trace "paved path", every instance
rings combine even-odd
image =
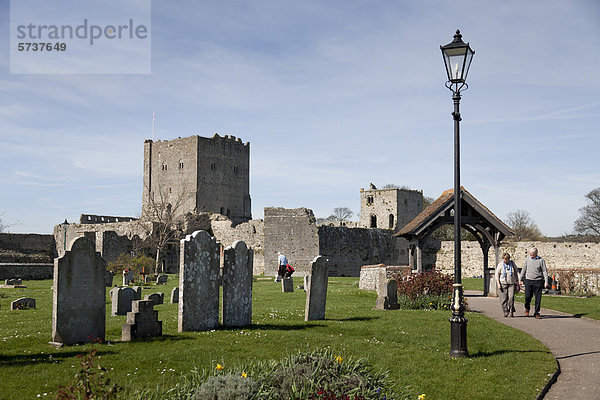
[[[514,318],[504,318],[498,298],[482,297],[482,292],[474,291],[466,291],[465,296],[468,300],[470,308],[500,322],[525,332],[541,341],[552,353],[559,363],[561,371],[556,383],[553,384],[544,399],[567,399],[596,400],[600,399],[600,321],[583,318],[560,312],[542,308],[541,313],[542,319],[537,320],[532,317],[525,317],[522,303],[515,302],[516,313]],[[533,303],[531,312],[533,316]],[[542,306],[544,301],[542,297]]]

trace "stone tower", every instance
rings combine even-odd
[[[241,139],[227,135],[223,137],[216,134],[211,138],[196,136],[160,141],[146,140],[144,144],[143,213],[152,199],[166,199],[170,204],[183,203],[176,210],[177,214],[208,212],[223,214],[236,221],[243,221],[251,219],[251,200],[249,192],[249,164],[250,142],[243,143]]]
[[[423,209],[423,196],[422,191],[400,188],[394,188],[378,189],[371,183],[369,190],[360,189],[361,202],[360,223],[360,227],[369,228],[389,229],[396,230],[400,229],[417,216]]]

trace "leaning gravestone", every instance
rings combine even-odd
[[[224,263],[222,280],[223,282],[223,307],[222,318],[224,327],[242,327],[251,325],[252,312],[253,251],[248,249],[243,241],[237,241],[224,250]]]
[[[95,249],[95,245],[86,238],[80,237],[72,242],[63,256],[54,260],[53,303],[52,330],[52,339],[53,343],[68,345],[87,342],[97,339],[104,340],[105,334],[105,311],[106,305],[105,280],[106,262]]]
[[[174,287],[171,292],[171,297],[170,301],[172,303],[170,304],[179,303],[179,287]]]
[[[149,300],[153,301],[153,304],[156,305],[163,304],[164,302],[164,293],[160,292],[155,293],[149,294],[144,297],[144,300]]]
[[[128,286],[130,282],[131,283],[132,283],[134,278],[132,270],[124,270],[123,273],[123,277],[122,286]]]
[[[153,310],[154,303],[149,300],[137,300],[132,303],[132,311],[127,313],[127,323],[122,325],[122,341],[131,341],[132,339],[139,338],[162,336],[162,321],[158,321],[158,311]]]
[[[115,288],[111,290],[111,315],[114,316],[121,315],[125,315],[131,311],[132,303],[135,299],[136,293],[131,287],[125,287],[121,288]]]
[[[218,326],[219,318],[219,284],[220,250],[216,240],[205,231],[199,230],[181,240],[180,253],[179,304],[178,321],[178,331],[202,331],[214,329]]]
[[[282,282],[282,292],[292,292],[294,291],[293,284],[293,278],[291,277],[286,277],[288,278],[283,278],[281,282]]]
[[[161,284],[165,284],[167,283],[168,275],[164,274],[160,274],[157,276],[156,283],[157,285]]]
[[[306,288],[307,292],[306,296],[305,317],[305,321],[317,320],[321,320],[325,319],[326,301],[328,278],[328,260],[322,256],[317,256],[311,263],[310,267],[311,271]]]
[[[36,300],[32,298],[24,297],[15,300],[11,302],[11,310],[33,309],[37,308],[36,307]]]

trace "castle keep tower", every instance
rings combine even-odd
[[[423,209],[423,196],[422,191],[399,188],[395,188],[377,189],[372,183],[369,190],[360,188],[361,204],[360,227],[398,230],[414,219]]]
[[[227,135],[223,137],[216,134],[211,138],[195,136],[155,142],[147,139],[144,144],[143,210],[147,209],[150,199],[165,198],[172,204],[182,202],[181,206],[176,210],[177,214],[208,212],[224,214],[233,220],[251,220],[251,201],[249,191],[249,160],[250,142],[243,143],[241,139]]]

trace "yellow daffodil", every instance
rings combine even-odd
[[[418,396],[418,400],[425,400],[426,396],[425,394],[421,394]]]
[[[338,362],[336,363],[341,364],[343,360],[343,358],[339,356],[336,356],[335,358],[335,362]]]
[[[241,374],[242,378],[247,378],[247,373],[243,372]]]
[[[222,366],[223,365],[217,364],[215,368],[217,370],[222,370],[225,368]]]

